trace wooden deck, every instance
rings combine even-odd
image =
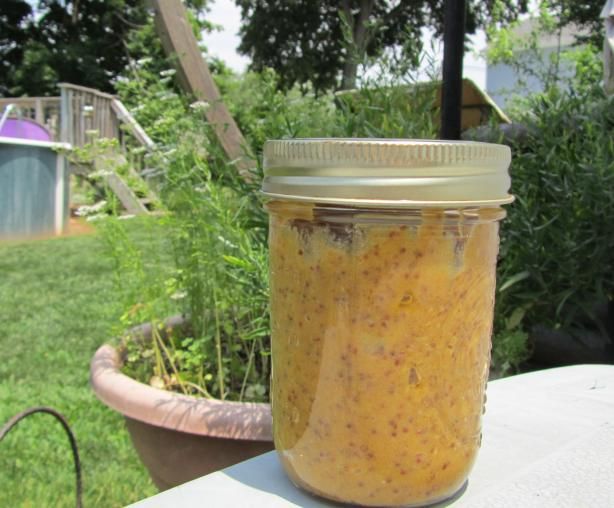
[[[116,167],[127,164],[132,178],[138,178],[141,171],[145,169],[145,154],[155,149],[154,143],[124,105],[117,97],[91,88],[65,83],[60,83],[60,97],[34,97],[0,98],[0,112],[8,105],[13,105],[12,115],[37,121],[48,129],[52,136],[53,141],[68,143],[74,148],[80,148],[103,139],[117,140],[117,148],[84,163],[73,163],[73,172],[83,175],[95,169],[104,169],[106,173]],[[122,202],[128,213],[138,214],[147,213],[149,204],[159,201],[152,191],[144,197],[137,196],[119,175],[114,172],[104,177],[108,184]],[[143,154],[135,155],[131,149],[140,146],[146,149]]]
[[[32,119],[45,126],[50,132],[54,141],[69,143],[75,147],[81,147],[91,142],[93,137],[119,140],[124,147],[129,136],[148,149],[152,149],[155,145],[117,97],[97,90],[77,85],[63,83],[59,85],[62,95],[53,97],[30,97],[0,98],[0,110],[12,104],[17,117]]]

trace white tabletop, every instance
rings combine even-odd
[[[581,365],[534,372],[489,382],[487,408],[484,418],[482,446],[465,492],[453,501],[443,505],[458,508],[614,508],[614,365]],[[330,507],[339,505],[318,499],[295,488],[285,476],[274,451],[184,484],[132,505],[136,508],[297,507]]]

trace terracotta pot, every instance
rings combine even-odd
[[[136,381],[120,372],[121,360],[117,350],[109,345],[104,345],[96,351],[90,366],[90,383],[98,398],[109,407],[123,414],[135,448],[157,486],[164,490],[263,453],[273,449],[272,436],[272,422],[269,404],[231,402],[187,396],[155,388]],[[144,325],[137,329],[145,338],[152,329]],[[172,326],[181,321],[176,318],[166,323]]]

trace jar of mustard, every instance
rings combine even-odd
[[[480,445],[485,388],[489,369],[499,222],[504,216],[502,205],[510,202],[509,147],[484,143],[414,140],[340,139],[269,140],[265,146],[263,192],[268,199],[272,336],[272,375],[271,398],[275,447],[287,474],[297,486],[332,500],[367,506],[419,506],[445,500],[459,491],[466,481]]]

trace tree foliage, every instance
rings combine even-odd
[[[60,80],[92,87],[107,91],[112,91],[112,80],[125,66],[127,59],[124,43],[129,32],[146,21],[147,13],[143,0],[111,0],[103,2],[92,0],[40,0],[36,3],[18,0],[0,1],[0,19],[9,29],[0,40],[0,54],[3,58],[3,72],[0,78],[0,92],[5,95],[48,95],[57,93],[56,85]]]
[[[281,75],[280,85],[286,89],[297,83],[311,82],[317,90],[336,88],[352,88],[355,84],[358,64],[366,58],[379,58],[387,49],[396,48],[399,65],[416,64],[422,45],[422,29],[426,27],[434,30],[436,34],[441,34],[443,27],[443,0],[324,0],[316,2],[308,0],[235,0],[242,12],[241,43],[238,50],[252,58],[252,69],[259,70],[270,66]],[[477,28],[486,25],[492,18],[493,11],[497,8],[499,21],[511,21],[527,9],[527,0],[504,0],[502,9],[499,1],[482,2],[471,0],[468,7],[467,32],[474,33]]]
[[[23,46],[27,39],[27,35],[22,25],[28,18],[31,14],[32,9],[26,1],[22,0],[6,0],[0,4],[0,94],[4,95],[6,91],[7,78],[18,66],[23,56]]]
[[[603,20],[599,17],[606,0],[585,0],[581,1],[573,0],[550,0],[549,3],[560,20],[560,25],[563,26],[572,23],[585,30],[588,35],[578,35],[577,38],[579,43],[590,42],[594,45],[599,47],[603,44],[604,31]]]
[[[0,0],[0,95],[11,96],[27,95],[32,96],[56,95],[58,82],[68,82],[112,92],[114,79],[124,70],[130,58],[139,58],[141,49],[155,45],[161,51],[160,43],[152,28],[152,15],[145,0]],[[207,8],[207,0],[187,0],[187,5],[191,10],[191,20],[199,32],[213,27],[203,18]]]

